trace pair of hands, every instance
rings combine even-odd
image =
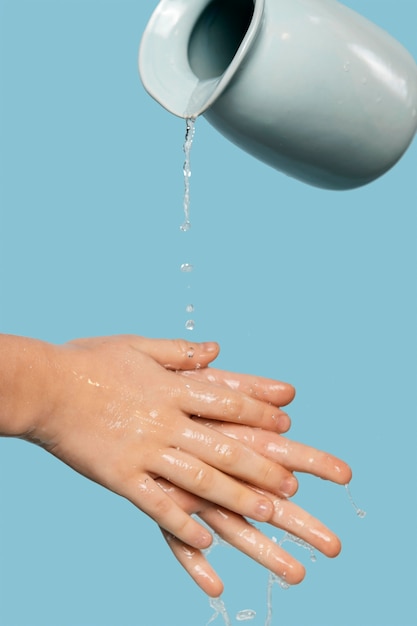
[[[212,537],[206,526],[199,523],[191,514],[196,514],[222,538],[291,584],[299,583],[304,577],[304,566],[245,520],[245,516],[261,522],[268,522],[301,538],[328,556],[336,556],[340,550],[340,540],[319,521],[287,499],[298,490],[294,471],[307,472],[340,484],[347,484],[351,477],[350,468],[337,458],[283,437],[290,425],[288,415],[280,409],[294,398],[292,385],[253,376],[230,373],[207,367],[218,355],[218,344],[148,339],[135,336],[75,340],[64,346],[49,346],[50,375],[54,378],[53,396],[49,398],[49,408],[27,436],[80,473],[126,498],[157,522],[175,556],[200,587],[210,596],[219,596],[223,588],[221,580],[201,552],[210,546]]]

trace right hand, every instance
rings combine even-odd
[[[159,479],[158,484],[187,513],[197,515],[220,537],[229,544],[250,557],[291,585],[300,583],[304,579],[305,571],[304,566],[279,545],[247,521],[244,517],[189,493]],[[273,460],[294,471],[306,472],[339,484],[347,484],[351,478],[351,470],[347,464],[333,456],[302,444],[290,441],[284,437],[255,429],[231,425],[219,426],[213,423],[213,428],[219,428],[231,436],[246,440],[250,438],[255,450],[266,449],[267,441],[269,445],[267,454]],[[329,557],[336,557],[341,549],[341,543],[338,537],[322,523],[293,502],[270,493],[261,491],[266,496],[270,498],[274,505],[274,513],[269,523],[275,527],[283,530],[300,539]],[[162,528],[161,530],[170,548],[177,559],[201,589],[210,596],[215,597],[219,596],[223,590],[222,580],[210,564],[203,552],[188,545]]]

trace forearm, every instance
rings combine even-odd
[[[53,368],[50,356],[52,346],[46,342],[22,337],[0,334],[0,436],[28,437],[41,416],[48,411],[51,398],[50,382]]]

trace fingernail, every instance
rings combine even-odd
[[[213,353],[217,352],[218,349],[218,345],[214,342],[206,342],[202,343],[202,348],[205,352],[210,354]]]
[[[280,486],[280,490],[281,494],[285,497],[289,497],[293,496],[296,492],[298,487],[298,483],[297,479],[293,476],[285,478],[281,483]]]
[[[280,432],[287,432],[289,429],[291,425],[291,421],[289,417],[286,413],[282,412],[276,416],[276,421],[277,427]]]
[[[213,539],[211,534],[205,532],[201,532],[195,543],[195,547],[201,549],[207,549],[211,544]]]

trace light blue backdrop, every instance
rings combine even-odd
[[[357,518],[342,488],[302,477],[298,500],[341,535],[344,547],[339,559],[310,562],[308,552],[294,548],[307,565],[307,578],[301,586],[287,590],[274,589],[274,626],[416,626],[416,393],[417,235],[416,141],[395,169],[373,184],[357,191],[337,193],[314,189],[280,175],[229,144],[202,119],[198,121],[192,160],[192,230],[187,236],[178,231],[182,218],[182,145],[185,123],[162,110],[142,89],[136,69],[137,47],[156,0],[0,0],[0,182],[1,331],[61,342],[80,336],[127,333],[169,337],[186,336],[184,307],[191,298],[196,306],[194,339],[216,339],[222,344],[220,367],[285,379],[295,384],[299,392],[290,412],[293,419],[292,437],[333,452],[353,464],[352,496],[368,512],[364,521]],[[0,625],[5,626],[204,626],[212,614],[206,598],[172,558],[153,522],[121,499],[81,477],[39,449],[21,441],[0,440]],[[266,572],[224,547],[212,553],[227,585],[224,598],[232,616],[240,609],[252,608],[259,612],[253,626],[264,626]],[[345,0],[347,4],[386,28],[417,57],[417,4],[412,0]],[[189,287],[177,268],[188,259],[196,266]]]

